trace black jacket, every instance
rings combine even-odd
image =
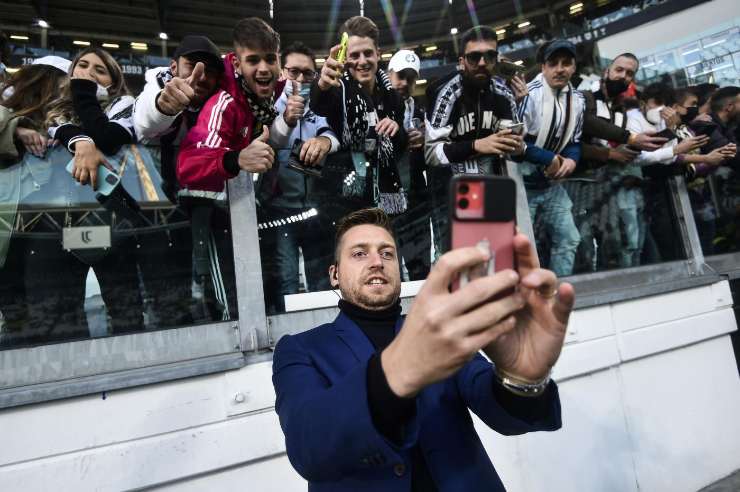
[[[692,130],[698,135],[706,135],[710,138],[709,142],[701,149],[701,153],[705,154],[731,143],[737,144],[736,128],[723,122],[715,113],[711,113],[712,122],[708,122],[696,120],[689,125]],[[734,158],[722,163],[735,169],[740,169],[740,155],[736,154]]]
[[[503,80],[497,77],[492,78],[489,85],[482,89],[468,82],[459,70],[438,80],[427,89],[427,100],[430,108],[426,128],[425,151],[427,165],[433,166],[463,163],[475,156],[474,140],[484,138],[498,131],[501,120],[518,121],[514,96]]]

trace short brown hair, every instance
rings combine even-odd
[[[235,48],[244,47],[254,50],[259,50],[267,52],[278,52],[280,48],[280,36],[274,29],[263,20],[257,17],[249,17],[239,21],[234,28],[233,33],[233,42]]]
[[[355,16],[346,20],[342,25],[340,29],[340,35],[342,32],[346,32],[351,36],[367,37],[372,39],[377,49],[379,45],[379,30],[376,24],[369,18],[361,16]]]
[[[390,218],[381,208],[367,208],[352,212],[340,219],[336,225],[335,246],[335,262],[338,263],[339,259],[339,249],[342,238],[351,228],[362,225],[372,225],[380,227],[386,230],[395,239]]]

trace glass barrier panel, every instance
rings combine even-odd
[[[100,184],[95,192],[90,185],[78,185],[68,170],[74,156],[61,146],[51,147],[42,159],[26,153],[21,160],[0,168],[0,349],[7,349],[63,341],[138,332],[235,318],[237,314],[231,234],[226,196],[208,197],[179,196],[175,206],[163,191],[158,147],[126,144],[117,154],[105,157],[112,171],[99,167]]]
[[[560,277],[577,274],[634,267],[686,258],[674,210],[668,180],[672,175],[658,165],[648,166],[608,164],[599,168],[576,172],[567,179],[542,182],[535,184],[524,178],[537,248],[541,264],[552,270]],[[589,164],[583,162],[578,165],[584,168]]]
[[[687,183],[687,188],[704,256],[736,252],[740,251],[740,177],[737,164],[728,163],[718,166],[706,167],[702,172]]]

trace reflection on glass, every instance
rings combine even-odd
[[[26,153],[21,161],[0,170],[0,348],[5,349],[57,341],[135,332],[233,318],[236,314],[233,261],[226,201],[182,198],[175,207],[161,189],[158,150],[138,145],[126,145],[115,155],[105,157],[115,173],[95,191],[88,185],[78,185],[66,169],[73,156],[62,146],[52,147],[41,159]]]
[[[691,65],[701,62],[702,58],[702,52],[701,45],[699,42],[695,42],[684,46],[679,49],[680,51],[684,66],[688,67]]]
[[[654,173],[660,175],[665,171],[656,166],[647,167],[607,165],[589,174],[566,180],[562,183],[568,195],[563,197],[563,201],[572,203],[572,212],[578,232],[577,245],[573,273],[585,273],[644,265],[679,259],[685,257],[677,237],[679,233],[670,199],[670,192],[665,177],[649,177]],[[544,227],[546,217],[536,215],[534,225],[538,252],[544,265],[550,265],[554,242],[558,236]]]
[[[736,168],[729,165],[709,168],[687,183],[687,187],[703,251],[706,256],[740,251],[740,177]]]

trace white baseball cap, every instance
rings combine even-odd
[[[36,59],[31,63],[34,65],[38,65],[40,64],[52,66],[64,72],[64,73],[68,73],[72,62],[69,60],[58,56],[50,55]]]
[[[420,61],[418,56],[412,50],[398,50],[389,61],[388,69],[398,73],[405,69],[413,69],[418,77],[420,70]]]

